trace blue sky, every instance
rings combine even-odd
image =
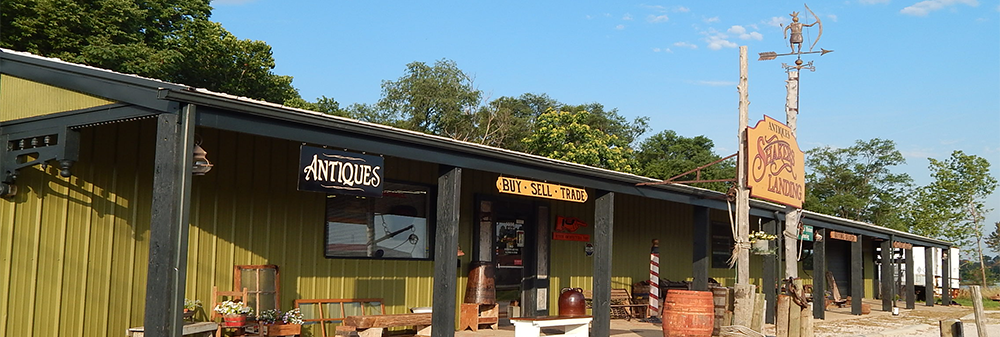
[[[757,62],[760,51],[790,52],[780,24],[788,24],[792,11],[799,12],[804,24],[817,20],[797,1],[695,1],[673,2],[575,1],[324,1],[214,0],[212,18],[240,38],[265,41],[272,46],[277,65],[274,73],[293,76],[293,84],[307,101],[326,95],[346,106],[352,103],[374,103],[381,97],[380,82],[401,77],[407,63],[449,59],[475,78],[475,85],[493,98],[541,92],[569,105],[597,102],[628,117],[649,116],[652,133],[670,129],[686,137],[703,135],[713,140],[720,156],[736,152],[738,117],[738,46],[749,46],[750,126],[765,115],[784,121],[785,73],[780,64],[795,61],[789,57]],[[803,57],[814,61],[816,72],[802,71],[797,140],[804,151],[818,146],[849,147],[857,140],[879,138],[893,140],[908,162],[896,171],[910,174],[919,186],[931,182],[927,158],[947,159],[954,149],[984,157],[992,163],[991,174],[1000,181],[1000,5],[999,1],[955,0],[851,0],[808,4],[822,22],[823,33],[815,47],[836,51],[828,55]],[[1000,191],[989,198],[988,231],[1000,218]],[[819,36],[817,27],[806,29],[804,50]]]

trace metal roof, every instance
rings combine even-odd
[[[162,104],[166,102],[190,103],[199,107],[198,125],[255,133],[267,136],[326,145],[334,138],[357,145],[359,149],[406,158],[529,178],[578,185],[591,188],[726,210],[726,194],[715,191],[679,184],[635,186],[639,183],[656,182],[660,180],[499,148],[306,110],[288,107],[277,104],[126,74],[0,48],[0,72],[165,112],[176,112],[176,104]],[[867,223],[806,211],[803,215],[803,222],[825,228],[937,247],[950,247],[951,243]],[[759,217],[783,220],[785,206],[759,200],[750,199],[751,214]]]

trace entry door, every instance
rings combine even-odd
[[[496,270],[495,285],[498,290],[511,290],[520,288],[524,276],[526,257],[528,250],[525,219],[511,218],[513,219],[499,219],[494,222],[493,241],[494,260],[496,264]]]

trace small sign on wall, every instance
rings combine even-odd
[[[553,232],[553,240],[576,241],[586,242],[590,241],[590,236],[586,234],[579,234],[575,233],[579,228],[588,226],[587,224],[578,218],[570,217],[556,216],[556,226]]]

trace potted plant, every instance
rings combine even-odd
[[[224,319],[223,326],[228,327],[241,327],[246,325],[246,316],[252,313],[252,308],[251,308],[240,301],[232,301],[228,300],[222,302],[215,307],[214,311],[222,315]]]
[[[297,335],[301,334],[301,324],[303,324],[303,318],[300,310],[297,308],[284,313],[279,310],[273,309],[263,311],[257,316],[257,320],[262,323],[262,334],[269,336],[278,336]]]
[[[751,244],[751,252],[758,255],[770,255],[775,252],[769,248],[769,241],[777,239],[777,236],[761,231],[757,231],[749,233],[749,241]]]
[[[202,307],[202,304],[200,300],[192,300],[185,298],[184,303],[183,316],[184,320],[192,320],[193,322],[193,317],[197,309]]]

